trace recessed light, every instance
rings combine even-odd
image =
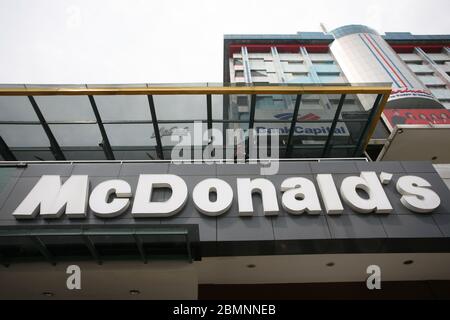
[[[140,291],[138,290],[131,290],[129,291],[130,295],[139,295],[140,293]]]
[[[334,262],[330,262],[325,265],[328,267],[332,267],[336,264]]]
[[[405,265],[410,265],[414,263],[414,261],[412,260],[407,260],[402,263]]]
[[[47,297],[53,297],[54,295],[54,293],[52,292],[44,292],[41,294]]]
[[[249,264],[248,263],[247,268],[253,269],[251,268],[256,268],[256,265],[254,264]]]
[[[435,156],[433,157],[432,158],[433,162],[434,161],[438,159],[438,158],[439,157]]]

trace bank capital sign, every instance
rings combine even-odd
[[[179,176],[170,174],[140,174],[134,196],[129,183],[119,179],[107,180],[95,186],[89,195],[89,175],[72,175],[62,184],[60,175],[43,175],[12,214],[17,219],[32,219],[38,216],[51,219],[59,218],[64,215],[76,219],[86,218],[89,207],[96,216],[107,219],[118,217],[131,207],[131,213],[134,218],[168,218],[180,212],[185,206],[188,200],[190,191],[195,208],[203,215],[216,217],[225,214],[230,208],[236,196],[239,216],[255,216],[252,196],[255,192],[261,194],[263,211],[265,216],[275,216],[279,214],[281,205],[284,210],[293,215],[307,214],[316,215],[323,212],[330,215],[342,214],[344,210],[344,203],[357,213],[390,214],[393,208],[384,189],[385,185],[391,182],[393,175],[385,172],[378,174],[373,171],[364,171],[358,176],[347,176],[338,188],[331,174],[317,174],[315,177],[318,189],[312,180],[301,176],[286,178],[278,187],[268,178],[235,178],[236,195],[230,184],[222,179],[210,178],[200,181],[192,190],[188,190],[185,180]],[[409,210],[418,213],[431,213],[440,206],[441,200],[428,181],[418,176],[404,175],[397,179],[396,188],[401,204]],[[165,201],[152,201],[152,194],[156,188],[171,188],[171,196]],[[278,202],[277,192],[281,192],[281,203]]]

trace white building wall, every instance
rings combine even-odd
[[[374,31],[364,26],[347,26],[337,29],[331,32],[336,38],[330,47],[331,51],[336,58],[348,81],[355,84],[381,84],[392,83],[393,91],[387,104],[391,107],[398,107],[406,105],[413,107],[417,106],[434,107],[440,107],[442,106],[429,90],[406,65],[406,64],[382,37]],[[420,60],[419,55],[414,54],[403,55],[403,59],[410,61]],[[370,108],[372,102],[361,96],[361,101],[366,109]]]

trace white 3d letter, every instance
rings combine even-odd
[[[121,180],[110,180],[101,183],[95,187],[91,193],[89,201],[89,205],[92,210],[94,214],[100,217],[110,218],[118,216],[125,211],[128,207],[130,202],[128,198],[132,196],[131,188],[129,184],[125,181]],[[116,197],[110,202],[108,202],[109,197],[114,193]]]
[[[326,213],[330,215],[342,214],[344,209],[337,190],[335,185],[331,174],[318,174],[316,178],[319,188],[325,207]]]
[[[306,211],[310,214],[321,214],[321,208],[318,196],[313,182],[305,178],[298,178],[290,178],[283,181],[281,185],[281,191],[284,192],[282,199],[282,205],[285,210],[290,213],[296,215],[301,214]]]
[[[362,172],[360,177],[351,176],[344,179],[340,189],[342,197],[347,204],[354,210],[361,213],[369,213],[373,212],[380,213],[391,213],[393,209],[375,172]],[[365,199],[358,195],[357,189],[362,189],[368,194],[369,198]]]
[[[86,216],[88,197],[89,181],[87,175],[74,175],[68,178],[65,183],[61,186],[61,180],[59,175],[43,175],[38,182],[27,196],[16,209],[13,214],[17,219],[25,219],[34,218],[38,212],[45,218],[59,218],[65,212],[69,218],[81,218]]]
[[[208,216],[218,216],[222,214],[227,211],[231,207],[233,199],[233,191],[230,185],[224,181],[220,179],[206,179],[197,184],[194,188],[192,195],[195,207],[202,213]],[[209,198],[209,194],[214,191],[217,195],[217,198],[215,202],[211,202]]]
[[[429,182],[422,178],[415,176],[404,176],[398,179],[396,186],[397,191],[402,195],[401,202],[405,207],[414,212],[421,213],[427,213],[431,212],[437,208],[440,204],[440,197],[432,190],[427,188],[432,186]]]
[[[186,203],[188,195],[187,185],[183,179],[175,175],[168,174],[154,175],[151,174],[147,175],[140,175],[136,191],[136,193],[132,210],[132,215],[137,218],[140,217],[168,217],[176,214],[183,208]],[[151,199],[153,188],[169,188],[172,190],[172,194],[170,198],[163,202],[152,202]]]
[[[238,203],[240,216],[253,216],[254,214],[252,196],[252,192],[257,192],[261,194],[263,205],[263,211],[266,216],[273,215],[278,215],[279,209],[277,197],[276,190],[274,186],[269,180],[260,178],[252,180],[249,178],[238,178],[237,181]]]

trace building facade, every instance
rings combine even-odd
[[[367,151],[376,160],[397,124],[436,125],[449,125],[449,84],[450,60],[449,49],[450,37],[446,35],[416,35],[394,32],[381,35],[369,27],[351,24],[326,33],[320,32],[300,32],[294,35],[225,35],[225,52],[224,81],[240,84],[264,84],[269,85],[288,84],[319,84],[325,86],[350,84],[354,85],[375,84],[387,84],[392,86],[392,91],[379,124]],[[303,121],[307,121],[311,113],[322,118],[327,111],[336,109],[339,99],[336,95],[322,100],[313,95],[304,97],[300,110],[306,110],[298,116]],[[294,110],[292,99],[283,100],[278,97],[261,97],[257,104],[257,108],[275,110],[280,114]],[[351,103],[356,111],[371,108],[374,100],[370,97],[357,96]],[[237,97],[231,102],[241,106],[240,117],[247,118],[249,102],[243,97]],[[443,164],[448,160],[442,159]]]

